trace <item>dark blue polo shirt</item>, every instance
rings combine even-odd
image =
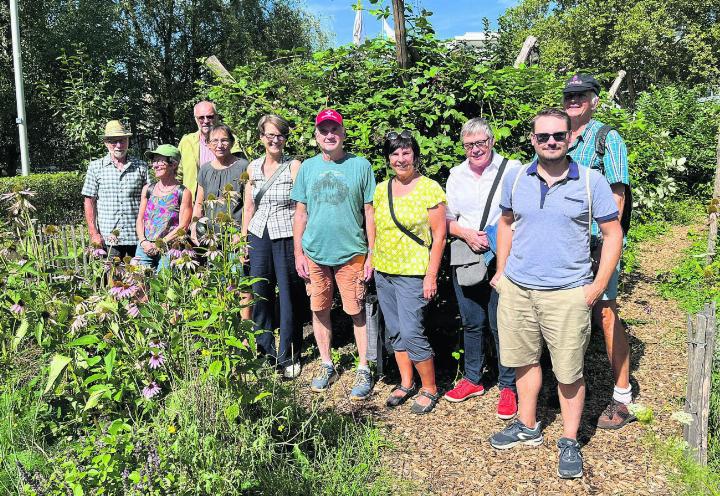
[[[592,199],[592,216],[598,224],[618,218],[618,211],[609,184],[602,174],[571,161],[567,177],[550,187],[537,173],[537,161],[509,171],[504,177],[500,206],[503,212],[512,211],[515,219],[511,250],[506,264],[504,273],[510,280],[523,287],[542,290],[567,289],[589,284],[593,281],[590,253],[589,199]],[[589,179],[590,196],[586,183]]]

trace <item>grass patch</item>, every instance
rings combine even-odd
[[[648,438],[658,458],[662,461],[674,467],[674,474],[671,474],[670,480],[676,487],[677,495],[707,495],[720,496],[720,475],[709,466],[702,466],[687,454],[685,441],[675,436],[662,440],[657,438],[654,434],[650,434]]]

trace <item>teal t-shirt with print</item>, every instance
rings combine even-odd
[[[364,204],[372,204],[375,187],[375,180],[371,165],[365,158],[348,153],[339,162],[325,161],[320,154],[304,161],[301,166],[291,193],[291,199],[306,205],[308,218],[302,241],[303,250],[307,256],[317,264],[329,266],[343,265],[357,255],[367,253],[367,242],[364,227]]]

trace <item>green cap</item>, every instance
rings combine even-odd
[[[159,155],[170,158],[178,162],[180,158],[180,153],[178,149],[174,146],[169,144],[161,144],[154,150],[149,150],[144,153],[145,157],[150,161],[154,155]]]

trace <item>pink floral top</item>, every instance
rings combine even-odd
[[[179,225],[179,214],[183,193],[185,188],[181,185],[176,186],[174,190],[163,196],[157,196],[154,194],[155,184],[148,186],[149,194],[144,216],[144,220],[145,236],[147,240],[154,241],[166,235]]]

